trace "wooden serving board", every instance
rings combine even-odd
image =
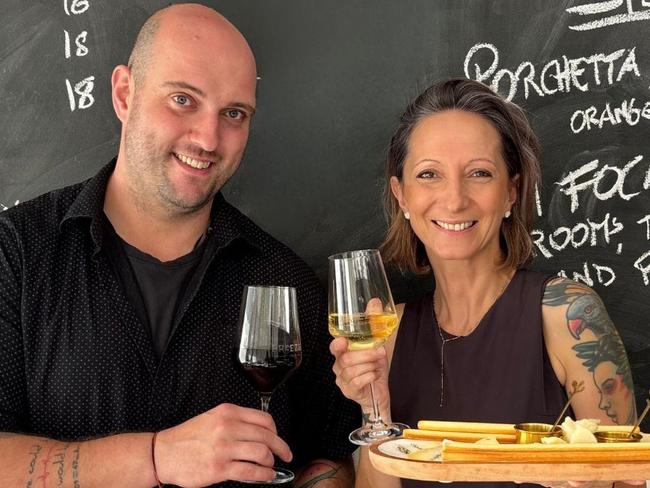
[[[557,481],[626,480],[650,480],[650,456],[642,461],[627,461],[618,456],[619,461],[613,462],[522,462],[517,459],[518,454],[504,452],[500,457],[499,462],[456,462],[422,461],[401,458],[389,455],[379,450],[379,444],[370,446],[370,460],[375,468],[387,474],[399,477],[428,481]],[[570,460],[571,453],[565,451],[565,459]],[[576,453],[582,451],[577,448]]]

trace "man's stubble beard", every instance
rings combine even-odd
[[[133,114],[125,136],[125,153],[127,161],[127,171],[130,189],[134,196],[137,205],[144,209],[155,207],[161,207],[173,214],[187,215],[197,212],[211,202],[221,185],[218,177],[211,181],[207,190],[194,201],[189,201],[176,191],[168,174],[170,164],[175,164],[172,160],[172,146],[160,151],[154,133],[147,132],[142,120],[136,103],[133,108]],[[220,164],[218,157],[214,164]]]

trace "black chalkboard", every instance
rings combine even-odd
[[[213,5],[234,22],[249,40],[258,59],[259,75],[258,109],[245,162],[225,191],[229,199],[268,231],[294,248],[325,279],[328,255],[336,251],[377,246],[385,229],[380,203],[384,154],[389,138],[404,104],[433,80],[462,75],[481,79],[526,108],[542,141],[544,183],[539,192],[536,269],[563,273],[593,286],[603,298],[622,335],[630,356],[640,407],[650,385],[650,9],[647,0],[596,1],[496,0],[221,0]],[[116,153],[119,125],[111,108],[109,76],[114,65],[126,62],[136,31],[149,14],[169,2],[150,0],[70,0],[39,2],[4,0],[0,37],[0,204],[6,208],[51,189],[90,177]],[[392,274],[397,301],[422,293],[432,283]]]

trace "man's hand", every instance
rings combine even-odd
[[[175,484],[191,488],[209,485],[227,480],[269,481],[275,477],[272,468],[275,454],[287,463],[293,458],[288,445],[278,436],[273,419],[270,415],[259,410],[241,407],[230,404],[222,404],[175,427],[162,431],[158,434],[155,452],[157,471],[161,482],[167,484]]]

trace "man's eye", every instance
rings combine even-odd
[[[246,114],[240,110],[236,109],[230,109],[226,111],[226,116],[234,120],[243,120],[246,116]]]
[[[188,96],[184,95],[175,95],[171,98],[178,104],[184,106],[186,106],[190,104],[190,100]]]

